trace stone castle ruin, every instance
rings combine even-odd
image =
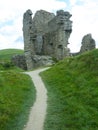
[[[85,52],[96,48],[96,44],[94,39],[93,39],[91,34],[90,33],[86,35],[84,35],[84,37],[82,39],[80,51],[75,53],[71,53],[72,56],[75,56]]]
[[[50,65],[54,63],[54,59],[58,61],[58,60],[62,60],[64,58],[68,56],[73,56],[95,48],[95,40],[93,39],[91,34],[88,34],[83,37],[81,44],[82,44],[79,52],[77,53],[70,53],[70,49],[68,48],[68,44],[69,44],[68,40],[72,31],[72,22],[70,19],[72,15],[69,12],[61,10],[57,11],[55,16],[53,13],[52,13],[42,10],[37,11],[35,14],[33,18],[32,17],[32,12],[30,9],[26,11],[23,16],[23,29],[24,47],[24,55],[22,56],[14,56],[12,59],[13,62],[18,66],[24,69],[24,68],[30,70],[33,68],[34,68],[46,65]],[[20,64],[23,63],[22,65]]]
[[[91,34],[88,34],[84,36],[82,40],[82,43],[80,44],[82,44],[80,49],[80,53],[82,53],[86,51],[88,51],[94,49],[95,49],[96,45],[95,44],[95,40],[93,39]]]
[[[32,14],[31,10],[27,10],[24,14],[23,19],[23,27],[24,45],[24,49],[26,60],[28,70],[29,69],[33,68],[36,66],[44,65],[45,64],[49,64],[52,62],[52,58],[55,58],[56,60],[60,60],[69,55],[69,50],[67,46],[69,44],[68,41],[69,38],[72,31],[72,22],[69,17],[73,16],[68,12],[64,12],[63,10],[57,11],[56,17],[53,13],[50,13],[43,10],[37,11],[32,20]]]

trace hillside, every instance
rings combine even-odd
[[[5,71],[3,70],[14,69],[15,68],[16,70],[16,67],[12,64],[11,59],[13,55],[19,54],[23,54],[25,52],[23,50],[17,49],[2,49],[4,50],[0,50],[0,70],[1,70]],[[19,69],[18,67],[17,69]]]
[[[35,98],[35,92],[36,94],[35,88],[32,82],[30,77],[27,75],[20,73],[18,73],[14,71],[3,71],[5,72],[0,72],[0,130],[22,130],[24,126],[28,119],[30,109],[34,102]]]
[[[23,54],[24,51],[20,49],[2,49],[4,50],[0,50],[0,61],[10,61],[11,57],[16,54]]]
[[[48,91],[48,107],[46,121],[44,126],[44,130],[98,130],[98,49],[95,50],[91,51],[90,51],[83,54],[75,57],[67,58],[65,60],[61,61],[49,70],[45,72],[41,73],[41,75],[46,86]]]
[[[23,54],[23,50],[13,49],[7,49],[3,50],[0,50],[0,130],[22,130],[28,119],[30,109],[33,104],[35,100],[36,95],[36,91],[33,83],[31,79],[28,75],[23,74],[25,73],[19,73],[24,70],[22,70],[16,67],[12,64],[10,60],[13,55],[18,54]]]

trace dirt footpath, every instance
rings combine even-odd
[[[39,77],[39,73],[42,71],[44,71],[49,68],[45,68],[43,69],[39,69],[34,71],[28,72],[26,72],[27,75],[28,73],[31,77],[35,86],[36,90],[36,100],[33,107],[32,106],[30,114],[29,119],[26,126],[25,126],[24,130],[43,130],[43,126],[45,118],[47,106],[47,91],[42,81],[40,75]]]

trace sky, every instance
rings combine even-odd
[[[69,11],[72,15],[71,19],[73,22],[72,32],[69,39],[69,43],[70,43],[68,47],[70,48],[71,52],[78,52],[80,49],[83,36],[89,33],[91,33],[96,42],[96,47],[98,48],[98,6],[98,0],[0,0],[0,49],[13,48],[24,49],[23,34],[22,30],[23,24],[23,15],[26,11],[27,9],[31,9],[33,13],[33,17],[35,12],[38,10],[42,9],[53,13],[56,13],[57,10],[61,10],[62,9],[65,11]]]

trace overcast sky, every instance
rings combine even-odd
[[[33,13],[33,14],[38,10],[42,9],[47,11],[54,12],[54,13],[58,10],[62,9],[66,11],[68,11],[72,14],[72,18],[71,19],[73,22],[73,30],[69,40],[70,44],[69,46],[71,50],[71,52],[76,52],[80,50],[81,43],[83,36],[89,33],[91,33],[93,38],[95,39],[97,47],[98,47],[98,0],[0,0],[0,49],[12,48],[16,48],[23,49],[24,47],[23,39],[22,24],[23,14],[27,9],[31,9]]]

